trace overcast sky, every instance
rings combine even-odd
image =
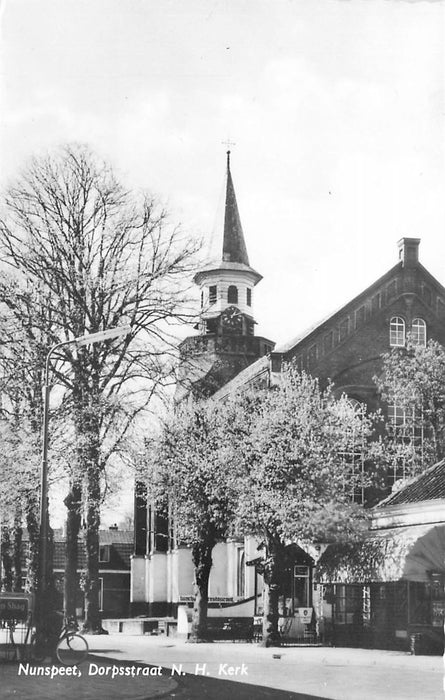
[[[1,185],[12,179],[29,156],[68,141],[84,141],[112,164],[129,187],[150,189],[168,202],[173,217],[189,231],[210,236],[224,178],[226,138],[233,140],[232,172],[251,263],[265,277],[256,290],[255,309],[259,333],[283,342],[354,296],[397,262],[397,240],[403,236],[421,237],[421,261],[445,285],[445,114],[444,83],[445,7],[442,1],[364,0],[3,0],[1,4]]]

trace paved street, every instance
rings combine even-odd
[[[264,649],[251,644],[220,643],[193,645],[167,638],[116,635],[88,637],[92,657],[80,667],[82,675],[73,677],[46,677],[25,676],[23,668],[18,676],[18,665],[5,664],[0,667],[1,699],[18,698],[22,700],[55,700],[65,696],[81,700],[93,698],[139,700],[164,696],[184,700],[207,698],[214,700],[240,700],[259,699],[282,700],[294,698],[313,700],[323,698],[334,700],[403,700],[420,699],[443,700],[443,660],[438,657],[412,656],[398,652],[354,649],[300,647],[300,648]]]
[[[186,644],[168,638],[113,636],[96,639],[94,647],[104,656],[113,655],[108,649],[119,649],[119,660],[130,659],[170,668],[182,665],[183,672],[200,675],[203,671],[211,677],[222,679],[227,683],[234,682],[272,688],[335,700],[397,699],[404,700],[423,698],[443,699],[443,660],[439,657],[413,656],[399,652],[336,648],[304,647],[276,649],[265,649],[252,644],[236,643],[219,643],[199,645]],[[242,663],[247,667],[247,673],[232,676],[224,675],[230,667],[240,667],[239,674],[243,672]]]

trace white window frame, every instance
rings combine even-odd
[[[424,441],[424,432],[422,416],[422,412],[415,408],[414,406],[406,408],[398,404],[388,404],[387,412],[390,429],[401,444],[408,446],[415,454],[419,464],[424,465],[424,453],[423,449]],[[406,455],[395,458],[392,469],[389,474],[392,483],[409,478],[413,475],[411,469],[407,463]]]
[[[348,450],[341,450],[340,455],[344,463],[350,465],[351,473],[355,480],[351,495],[352,502],[363,504],[365,500],[365,490],[364,486],[365,480],[365,449],[364,444],[366,440],[362,430],[358,433],[354,430],[352,434],[344,437],[350,444]],[[356,399],[352,397],[346,397],[347,404],[356,412],[363,415],[365,409],[363,405]]]
[[[390,347],[404,347],[406,342],[406,327],[405,320],[399,316],[395,316],[390,319]]]
[[[111,549],[110,545],[100,545],[99,548],[99,563],[109,563],[110,561],[110,549]],[[103,551],[104,555],[105,556],[101,556],[101,550]]]
[[[104,596],[104,581],[103,577],[99,577],[99,609],[102,613],[103,610]]]
[[[422,347],[426,347],[426,322],[421,318],[415,318],[412,323],[411,332],[411,340],[414,345]]]

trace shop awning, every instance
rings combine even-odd
[[[402,580],[429,581],[429,572],[433,571],[445,573],[445,525],[424,525],[372,531],[364,541],[360,542],[329,545],[318,561],[315,573],[316,580],[322,583],[359,583],[386,582]]]

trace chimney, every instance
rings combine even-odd
[[[399,258],[402,262],[402,266],[405,268],[411,268],[416,267],[419,261],[418,248],[419,250],[420,238],[403,238],[398,241],[399,253]]]

